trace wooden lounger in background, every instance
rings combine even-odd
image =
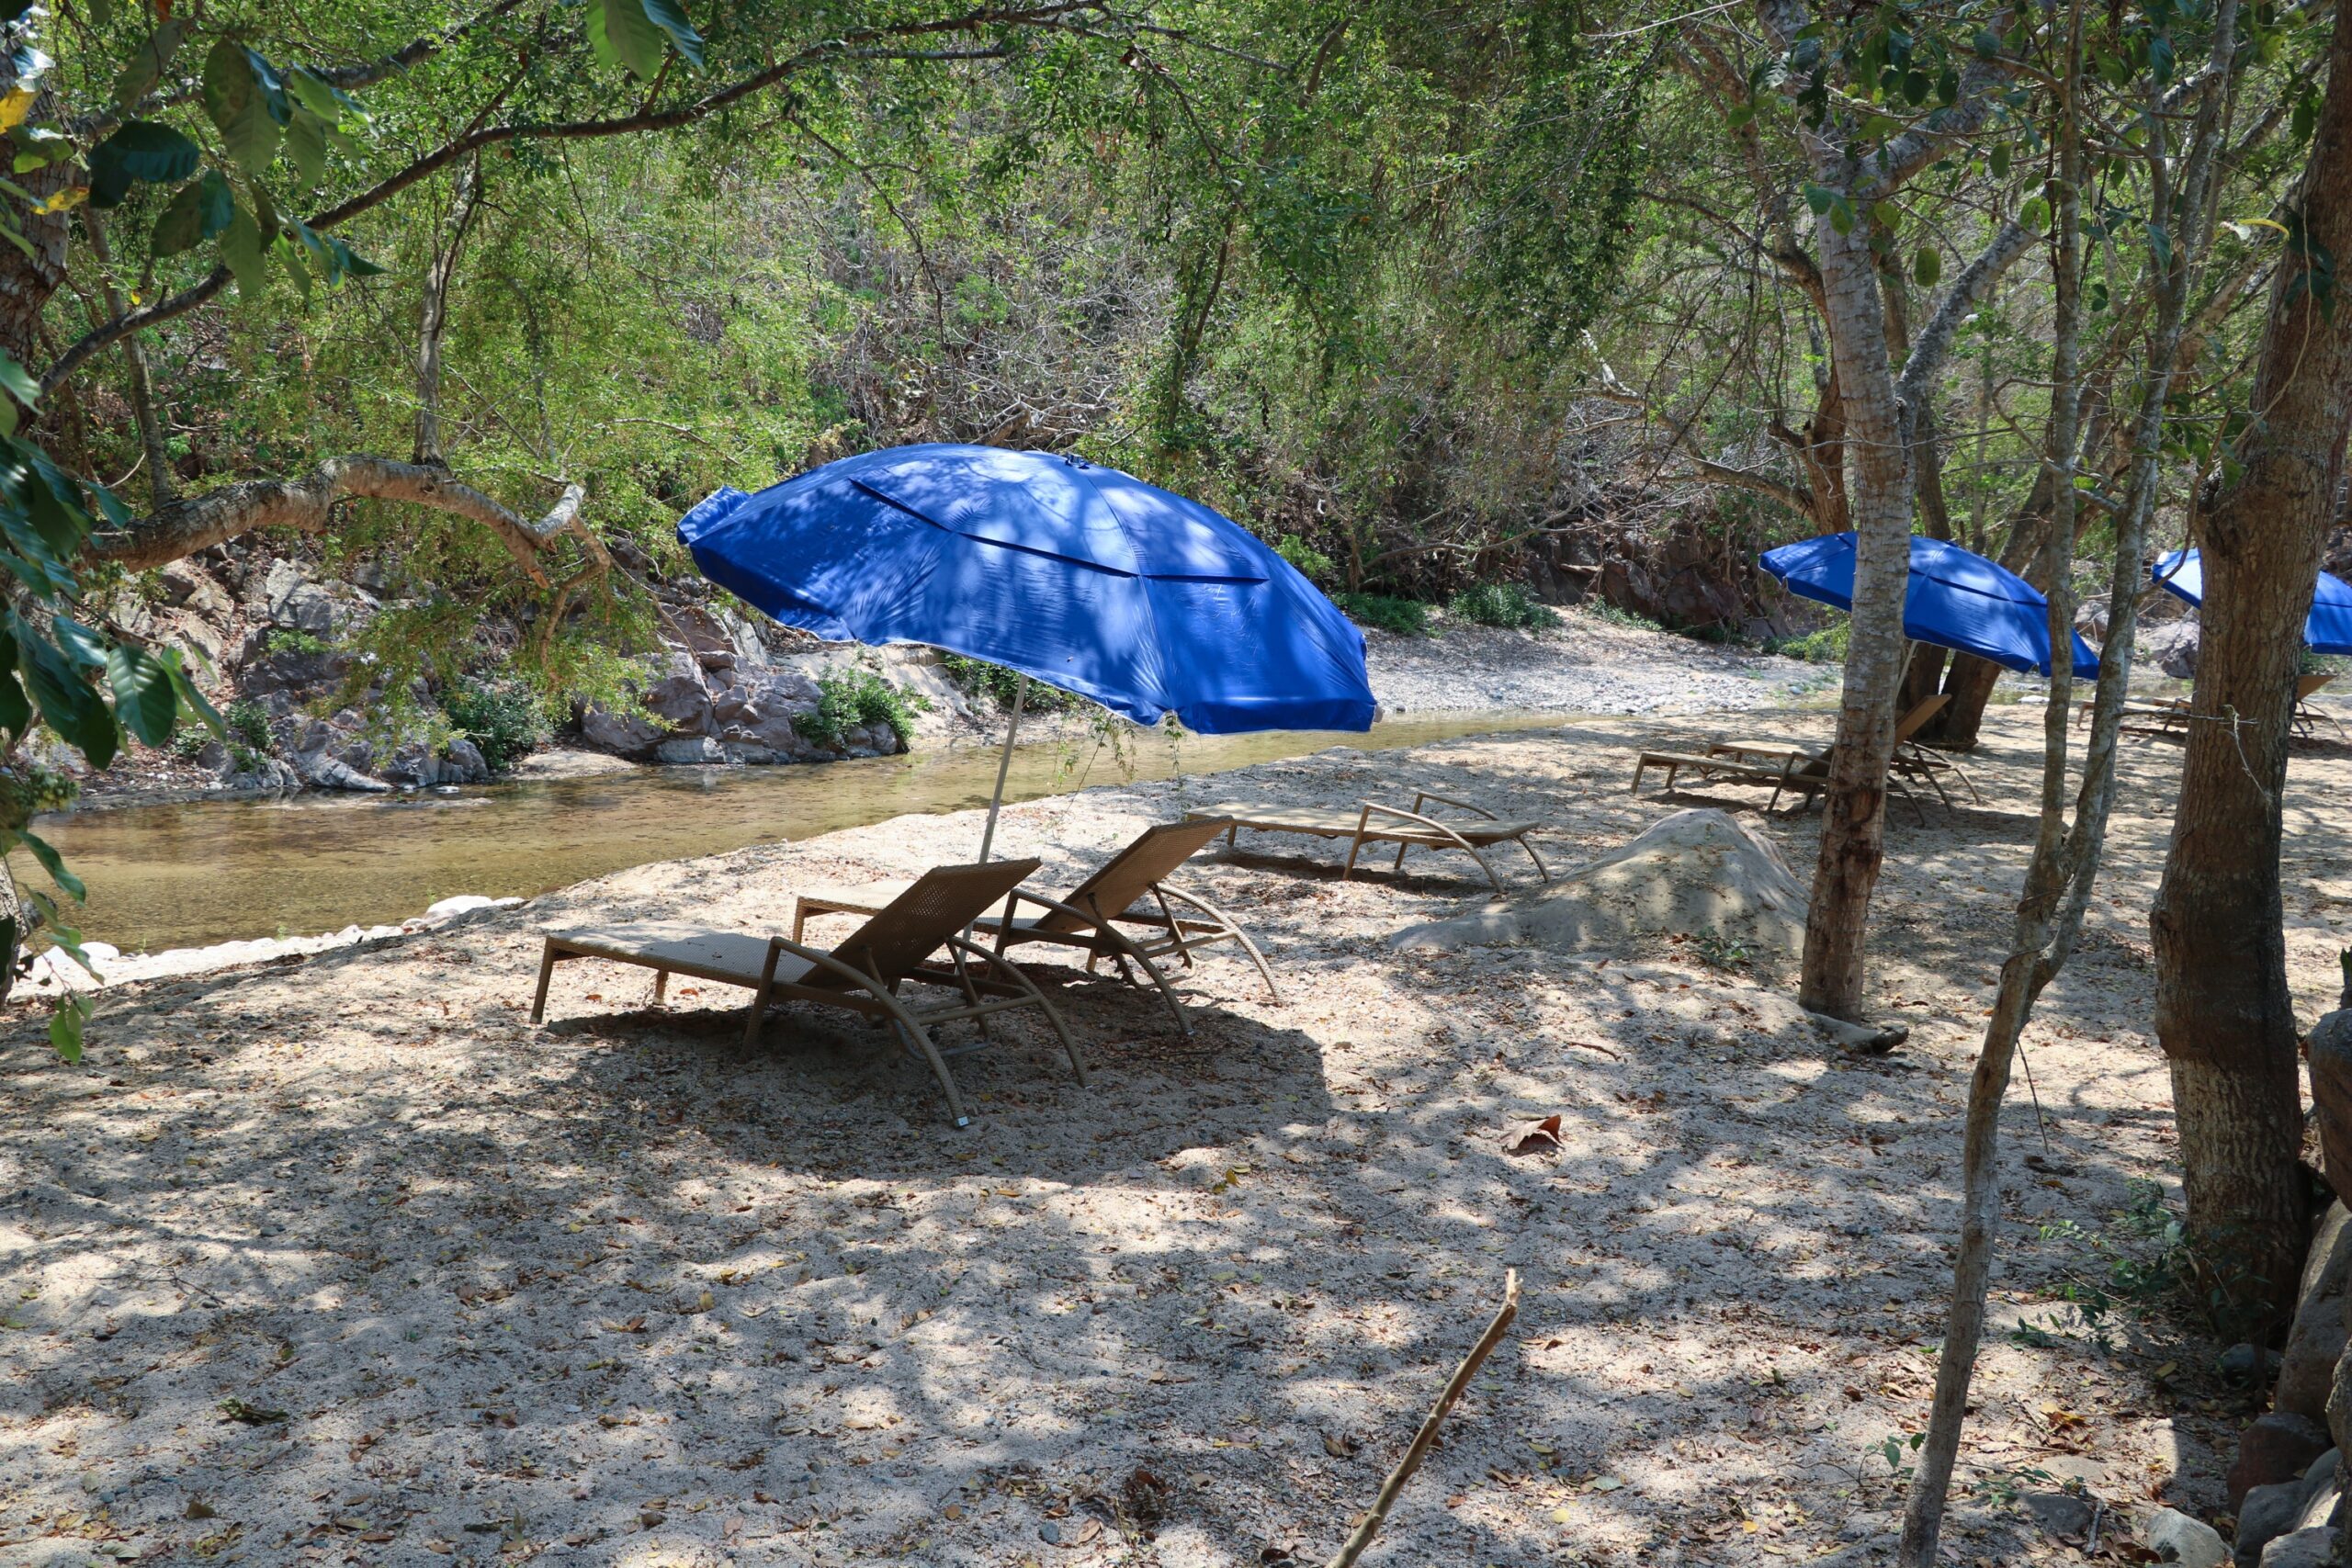
[[[1470,802],[1419,788],[1410,810],[1364,799],[1352,810],[1259,802],[1226,802],[1186,812],[1186,822],[1223,818],[1228,843],[1238,842],[1238,829],[1350,839],[1350,849],[1341,876],[1347,880],[1365,845],[1396,843],[1396,869],[1400,869],[1409,848],[1454,849],[1471,855],[1499,895],[1505,886],[1481,850],[1511,841],[1527,852],[1544,882],[1550,881],[1548,870],[1526,838],[1544,826],[1535,819],[1505,819]],[[1441,818],[1425,814],[1422,808],[1433,803],[1473,814],[1471,818]]]
[[[1002,911],[975,922],[998,953],[1023,942],[1046,942],[1086,951],[1090,973],[1101,958],[1111,958],[1125,975],[1131,963],[1159,990],[1182,1032],[1192,1030],[1161,964],[1172,956],[1190,968],[1194,952],[1228,940],[1237,942],[1259,972],[1273,999],[1280,1001],[1280,990],[1261,953],[1238,922],[1203,897],[1170,885],[1166,878],[1232,823],[1225,818],[1212,818],[1149,827],[1058,901],[1023,887],[1012,890]],[[867,914],[888,903],[897,885],[886,884],[850,889],[819,889],[803,892],[797,901],[792,938],[798,942],[809,919],[825,914]],[[1170,901],[1193,912],[1179,916]],[[1023,914],[1023,905],[1034,906],[1039,913]]]
[[[828,952],[795,941],[673,922],[587,926],[547,932],[531,1021],[541,1021],[553,969],[560,962],[598,959],[655,969],[657,1000],[673,973],[752,990],[744,1041],[754,1043],[771,999],[793,1000],[847,1010],[892,1025],[933,1070],[959,1129],[971,1121],[931,1029],[938,1024],[969,1019],[987,1035],[990,1016],[1032,1008],[1042,1013],[1059,1039],[1081,1087],[1086,1083],[1086,1067],[1057,1011],[1031,980],[1009,962],[959,934],[1042,863],[1033,859],[933,868]],[[953,989],[962,999],[939,1006],[917,1006],[899,996],[900,987],[911,983]],[[930,961],[944,946],[951,955],[946,965]]]

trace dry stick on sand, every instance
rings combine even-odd
[[[1516,1269],[1507,1270],[1505,1300],[1477,1342],[1460,1364],[1407,1450],[1382,1486],[1372,1507],[1345,1545],[1329,1562],[1325,1568],[1351,1568],[1369,1547],[1408,1480],[1413,1475],[1434,1443],[1442,1424],[1465,1390],[1471,1377],[1502,1338],[1517,1312],[1519,1290]]]

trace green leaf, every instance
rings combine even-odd
[[[1833,230],[1840,235],[1850,234],[1858,219],[1849,200],[1844,196],[1838,196],[1832,200],[1828,213],[1828,220]]]
[[[1991,174],[1995,179],[2007,179],[2011,166],[2012,150],[2007,142],[1996,143],[1990,153],[1988,162]]]
[[[186,35],[186,23],[176,18],[163,22],[134,50],[118,75],[114,86],[115,102],[126,112],[131,111],[156,85],[168,67]]]
[[[1809,209],[1816,216],[1825,215],[1838,198],[1836,193],[1825,186],[1808,183],[1804,189],[1804,196]]]
[[[1742,103],[1732,107],[1725,115],[1725,124],[1730,129],[1736,130],[1745,128],[1755,119],[1756,111],[1752,103]]]
[[[23,662],[23,671],[43,721],[83,754],[93,767],[103,768],[110,763],[119,750],[119,732],[112,713],[61,650],[13,613],[9,618]]]
[[[139,649],[118,645],[108,650],[107,660],[107,679],[114,694],[116,716],[129,731],[145,744],[159,747],[168,742],[175,723],[178,704],[169,668],[160,660]]]
[[[59,616],[52,623],[52,633],[59,646],[74,663],[86,669],[102,669],[107,664],[108,645],[96,632],[68,617]]]
[[[1871,215],[1877,223],[1891,230],[1899,226],[1902,215],[1900,208],[1891,201],[1880,201],[1871,207]]]
[[[0,389],[28,407],[36,406],[39,397],[39,384],[24,367],[5,354],[0,354]]]
[[[2149,242],[2158,270],[2169,270],[2172,259],[2172,244],[2169,234],[2164,225],[2151,221],[2147,226]]]
[[[1956,104],[1959,93],[1959,79],[1957,72],[1948,66],[1937,80],[1937,95],[1940,105],[1948,107]]]
[[[689,22],[682,6],[673,0],[643,0],[643,9],[648,18],[668,34],[672,43],[689,64],[698,69],[703,66],[702,39]]]
[[[202,90],[204,107],[221,135],[229,153],[241,168],[256,176],[266,170],[275,155],[286,116],[272,102],[275,76],[263,76],[267,65],[251,51],[224,37],[209,53],[204,69]],[[283,94],[279,91],[277,104],[283,106]]]
[[[333,259],[333,272],[335,277],[381,276],[387,270],[359,255],[345,242],[338,237],[327,236],[323,242]]]
[[[226,740],[227,731],[222,716],[188,678],[177,650],[167,649],[162,656],[179,702],[217,738]]]
[[[67,161],[74,155],[75,149],[71,139],[45,127],[20,124],[9,130],[8,136],[15,148],[12,163],[13,173],[23,174]]]
[[[11,671],[0,675],[0,728],[5,728],[11,738],[21,738],[30,723],[32,712],[31,706],[15,672]]]
[[[89,153],[90,201],[96,207],[109,208],[119,204],[133,183],[173,184],[188,177],[198,167],[199,153],[197,144],[182,133],[159,122],[134,119],[121,126]]]
[[[48,1032],[51,1043],[60,1059],[69,1064],[79,1063],[84,1055],[85,1026],[93,1010],[93,1005],[89,998],[77,993],[62,998],[51,1021]]]
[[[241,300],[253,301],[266,290],[266,247],[260,228],[242,206],[232,206],[231,220],[221,238],[220,255],[236,279]]]
[[[284,150],[294,171],[298,186],[306,189],[315,186],[324,173],[326,151],[324,127],[317,118],[305,109],[295,114],[286,131]]]
[[[31,852],[56,885],[77,902],[86,898],[86,886],[65,865],[58,852],[45,841],[30,832],[19,829],[17,836]]]
[[[287,73],[286,85],[295,101],[330,127],[339,125],[346,118],[363,123],[369,118],[357,101],[306,67],[295,66]]]
[[[203,238],[206,215],[201,181],[193,181],[180,188],[157,220],[151,241],[156,256],[177,254],[195,247]]]
[[[586,25],[590,41],[597,58],[608,65],[619,64],[641,80],[650,80],[657,73],[667,51],[669,38],[662,27],[648,16],[645,0],[588,0]]]
[[[1932,246],[1923,246],[1915,255],[1914,278],[1920,287],[1933,287],[1940,278],[1941,265],[1939,253]]]
[[[2051,215],[2049,202],[2041,197],[2035,197],[2023,204],[2018,220],[2021,227],[2032,232],[2041,232],[2049,227]]]
[[[112,26],[114,15],[113,0],[86,0],[88,13],[91,25],[101,31]]]

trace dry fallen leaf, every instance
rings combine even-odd
[[[1545,1152],[1562,1147],[1561,1129],[1563,1118],[1555,1113],[1540,1120],[1516,1123],[1503,1133],[1501,1142],[1504,1152],[1514,1155]]]

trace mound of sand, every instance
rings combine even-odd
[[[1772,845],[1721,809],[1693,807],[1664,818],[1621,848],[1534,891],[1499,899],[1468,915],[1409,927],[1391,940],[1394,947],[1451,950],[1476,945],[1522,944],[1567,951],[1614,945],[1635,934],[1708,934],[1759,948],[1792,953],[1802,950],[1808,897]]]

